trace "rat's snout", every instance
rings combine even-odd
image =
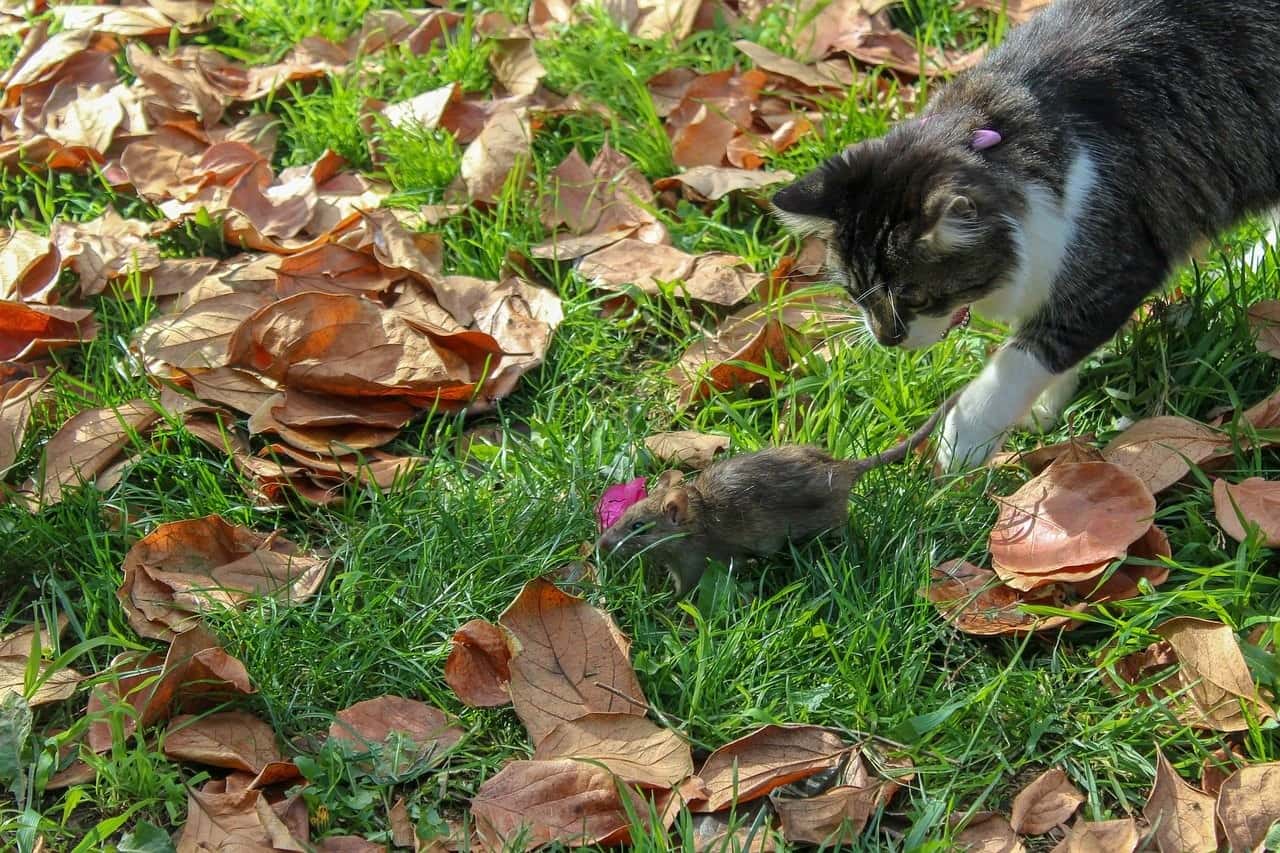
[[[611,527],[602,533],[599,537],[596,543],[596,549],[602,553],[607,554],[613,551],[619,543],[616,527]]]

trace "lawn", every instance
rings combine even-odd
[[[552,19],[535,39],[510,29],[531,16],[521,0],[453,4],[459,15],[432,41],[394,40],[229,103],[190,137],[244,121],[275,134],[253,138],[268,178],[334,151],[441,265],[433,274],[505,282],[517,275],[559,298],[562,315],[543,358],[493,404],[412,401],[415,413],[373,446],[419,462],[376,484],[338,475],[285,477],[270,489],[235,457],[190,426],[196,413],[171,405],[146,430],[124,431],[93,485],[68,477],[57,499],[29,489],[49,476],[51,439],[77,413],[160,399],[163,385],[141,334],[182,308],[190,266],[161,281],[126,261],[92,294],[81,265],[63,269],[39,300],[90,309],[97,334],[0,364],[5,380],[47,375],[0,500],[1,635],[67,620],[43,655],[86,676],[65,699],[26,710],[10,690],[0,712],[1,850],[163,850],[187,820],[189,793],[226,771],[165,755],[166,722],[133,727],[128,707],[85,708],[113,664],[155,674],[161,634],[142,634],[118,593],[130,551],[163,524],[215,515],[262,535],[274,532],[328,563],[318,590],[294,607],[265,596],[205,613],[202,623],[244,668],[254,692],[205,710],[247,712],[268,724],[301,773],[312,842],[348,835],[390,845],[396,809],[437,849],[482,783],[532,747],[512,708],[467,708],[443,679],[454,631],[473,618],[495,621],[528,582],[580,563],[566,587],[609,614],[631,640],[630,659],[654,717],[689,741],[697,758],[765,724],[813,724],[908,755],[916,772],[852,845],[857,849],[948,850],[965,817],[1009,810],[1016,794],[1042,771],[1060,767],[1083,795],[1082,820],[1140,817],[1156,774],[1157,749],[1193,784],[1210,753],[1232,747],[1251,765],[1280,761],[1276,720],[1255,718],[1230,735],[1190,724],[1138,688],[1113,686],[1109,664],[1159,639],[1154,629],[1179,615],[1219,621],[1237,632],[1249,672],[1264,697],[1280,692],[1280,573],[1261,537],[1230,538],[1215,518],[1212,479],[1280,478],[1280,456],[1238,414],[1280,388],[1280,361],[1257,347],[1249,306],[1280,296],[1275,256],[1246,260],[1261,233],[1255,222],[1221,238],[1084,365],[1081,388],[1055,431],[1011,436],[1010,449],[1029,449],[1084,435],[1101,447],[1135,421],[1165,414],[1224,424],[1233,452],[1160,494],[1155,520],[1170,538],[1169,580],[1135,597],[1094,608],[1076,630],[984,638],[959,633],[921,593],[936,565],[960,557],[982,565],[1001,496],[1015,492],[1031,475],[1012,466],[941,482],[921,460],[872,472],[855,487],[849,530],[731,572],[713,567],[695,594],[677,601],[660,571],[581,550],[598,535],[594,506],[605,487],[667,468],[644,449],[648,435],[682,429],[727,436],[732,453],[792,442],[817,444],[838,456],[867,456],[908,433],[977,371],[1003,333],[981,321],[923,353],[880,349],[848,324],[819,340],[788,338],[790,365],[758,365],[752,386],[717,388],[686,406],[671,368],[729,313],[666,281],[640,288],[589,280],[578,264],[537,257],[559,223],[547,218],[567,184],[561,164],[575,149],[587,164],[611,148],[650,183],[679,173],[686,162],[650,83],[675,68],[703,75],[754,64],[734,43],[741,38],[807,63],[795,40],[817,13],[784,2],[707,17],[687,38],[635,36],[599,8],[557,24],[559,3],[533,4]],[[107,154],[58,169],[0,146],[0,231],[44,236],[113,211],[144,226],[129,252],[159,250],[155,262],[207,257],[221,266],[264,253],[199,203],[171,223],[162,150],[145,185],[138,164],[123,183],[111,173],[126,133],[122,124]],[[145,54],[198,45],[240,67],[293,61],[304,38],[344,42],[396,0],[229,0],[200,22],[142,36],[149,47],[109,48],[107,68],[126,83],[149,79]],[[859,58],[848,86],[805,90],[823,118],[788,144],[751,149],[763,170],[800,174],[843,146],[877,134],[921,105],[939,76],[877,68]],[[457,198],[460,177],[493,177],[469,134],[445,122],[388,121],[383,108],[456,84],[452,104],[478,104],[531,80],[509,69],[535,55],[546,73],[529,87],[579,104],[538,114],[529,142],[478,198]],[[706,202],[666,189],[647,213],[683,253],[737,255],[746,271],[778,280],[802,245],[779,227],[750,189]],[[339,710],[388,694],[443,708],[466,734],[426,773],[371,772],[323,738]],[[887,21],[920,55],[957,57],[1006,33],[1007,15],[941,0],[888,3]],[[0,68],[23,59],[23,38],[33,21],[70,33],[76,19],[0,5]],[[703,849],[686,814],[669,836],[659,828],[634,833],[638,849]],[[270,443],[238,413],[198,423],[242,434],[254,453]],[[71,786],[49,785],[51,776],[77,757],[89,769]],[[108,728],[108,746],[98,753],[82,742],[91,722]],[[17,303],[15,266],[0,261],[0,291]],[[31,697],[38,666],[17,667]],[[1057,831],[1026,843],[1047,851],[1063,833]],[[164,109],[188,118],[176,96]]]

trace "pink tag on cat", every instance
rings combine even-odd
[[[1002,142],[1002,137],[997,131],[989,129],[979,129],[974,132],[971,138],[971,149],[975,151],[981,151],[994,147]]]
[[[628,507],[644,499],[647,495],[645,478],[639,477],[631,481],[610,486],[603,493],[596,506],[596,512],[601,531],[607,530],[618,520]]]

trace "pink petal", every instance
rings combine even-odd
[[[645,478],[639,477],[631,481],[610,486],[603,493],[596,506],[597,518],[602,531],[612,526],[628,507],[644,499],[647,495]]]

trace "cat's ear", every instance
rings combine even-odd
[[[967,249],[977,244],[982,239],[985,229],[974,202],[968,195],[951,193],[945,196],[937,202],[939,210],[935,224],[924,233],[920,239],[921,243],[936,252],[946,252]]]
[[[688,495],[685,489],[679,487],[670,489],[663,499],[662,510],[668,521],[673,525],[680,525],[688,519],[689,510]]]
[[[835,222],[833,218],[839,191],[839,183],[836,171],[830,164],[824,164],[773,195],[771,202],[774,212],[785,227],[792,232],[802,236],[814,234],[829,240],[833,233]]]

